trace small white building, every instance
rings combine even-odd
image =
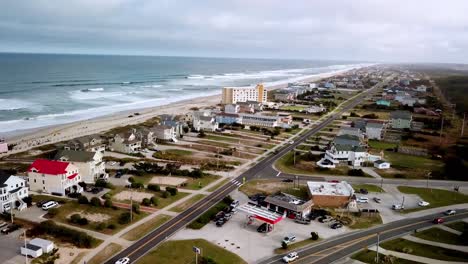
[[[49,253],[53,251],[55,246],[53,241],[52,243],[52,241],[39,238],[33,238],[29,243],[29,244],[40,247],[42,249],[43,253]]]
[[[107,179],[108,175],[105,170],[105,162],[103,162],[103,152],[72,151],[74,150],[62,150],[56,154],[54,160],[57,160],[65,162],[69,162],[77,167],[81,176],[83,181],[87,183],[93,183],[99,179]]]
[[[0,213],[7,212],[11,211],[12,208],[20,211],[26,209],[28,205],[22,200],[30,194],[28,189],[26,180],[18,176],[14,176],[0,171]]]
[[[374,163],[374,167],[380,169],[389,169],[390,167],[390,163],[382,160],[376,160]]]
[[[34,258],[40,257],[43,253],[43,251],[41,247],[34,245],[30,244],[26,244],[26,245],[21,247],[20,250],[21,254],[27,256]]]

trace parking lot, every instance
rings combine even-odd
[[[25,243],[20,237],[23,231],[21,229],[7,235],[3,234],[0,234],[0,263],[11,264],[23,263],[25,258],[20,255],[20,247]]]

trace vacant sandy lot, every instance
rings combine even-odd
[[[80,212],[75,212],[68,215],[67,218],[69,218],[74,214],[78,214],[82,217],[87,218],[89,221],[94,222],[104,222],[110,219],[111,218],[110,216],[106,214],[96,213],[83,213],[83,211],[78,211]]]
[[[178,186],[183,183],[187,181],[187,178],[175,177],[157,176],[155,177],[153,177],[150,181],[151,184],[167,185],[172,186]]]
[[[154,195],[150,193],[148,193],[135,191],[133,192],[125,190],[123,191],[122,191],[113,196],[114,199],[117,200],[123,201],[133,199],[131,200],[137,201],[141,201],[145,198],[150,198]]]
[[[71,263],[74,259],[78,257],[78,256],[83,257],[84,255],[80,253],[85,253],[89,251],[89,249],[82,249],[70,246],[59,246],[59,250],[58,253],[61,257],[54,263],[59,264],[67,264]]]

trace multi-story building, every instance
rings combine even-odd
[[[267,92],[263,85],[264,84],[259,84],[254,87],[224,87],[222,91],[222,104],[234,104],[238,102],[257,101],[255,102],[267,103]]]
[[[106,144],[104,140],[101,136],[97,135],[89,135],[91,136],[86,136],[78,138],[68,142],[64,147],[65,150],[71,150],[95,152],[104,152],[106,147]]]
[[[241,118],[239,114],[230,113],[226,113],[222,112],[223,113],[217,113],[215,117],[217,122],[220,124],[232,124],[236,123],[240,124],[241,122]]]
[[[105,162],[102,161],[103,156],[102,152],[93,152],[79,151],[67,150],[59,151],[53,159],[64,162],[68,162],[74,165],[78,168],[80,175],[83,181],[87,183],[93,183],[99,179],[107,179],[108,175],[105,170]]]
[[[390,126],[395,129],[407,129],[411,128],[412,116],[412,114],[408,111],[395,111],[390,113],[390,118],[391,118],[390,122]]]
[[[82,181],[81,177],[79,173],[78,167],[68,162],[41,159],[37,159],[32,164],[27,171],[29,184],[31,191],[48,193],[62,195],[66,195],[70,193],[80,193],[84,190],[78,183]]]
[[[109,147],[112,151],[116,151],[124,153],[133,153],[137,152],[141,149],[142,145],[142,141],[136,136],[134,131],[126,133],[124,133],[115,135],[113,139],[111,139]]]
[[[154,136],[158,142],[161,141],[172,141],[176,142],[177,141],[176,137],[176,133],[174,127],[163,125],[155,125],[157,126],[153,126],[151,129],[153,132]]]
[[[7,212],[11,211],[12,208],[20,210],[20,211],[28,207],[27,206],[23,199],[29,195],[29,191],[28,189],[26,180],[18,176],[9,175],[6,172],[0,171],[0,213]]]
[[[278,117],[276,116],[269,116],[250,114],[241,114],[241,124],[249,126],[270,127],[277,127],[278,125]]]
[[[379,122],[368,122],[366,125],[365,129],[366,135],[368,139],[372,139],[381,140],[383,136],[384,126],[384,124]]]

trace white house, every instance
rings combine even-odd
[[[196,123],[194,119],[194,121],[193,126],[194,124],[194,129],[197,131],[203,130],[206,131],[213,131],[217,130],[219,125],[216,121],[215,117],[211,116],[200,116],[197,121]]]
[[[241,114],[241,124],[249,126],[270,127],[277,127],[278,125],[278,121],[279,117],[275,116],[269,116],[250,114]]]
[[[89,183],[93,183],[99,179],[107,179],[108,175],[105,171],[105,162],[103,162],[103,156],[102,152],[93,152],[79,151],[67,150],[63,150],[58,152],[54,158],[54,160],[57,160],[65,162],[69,162],[77,167],[79,171],[81,177],[84,182]]]
[[[11,210],[12,208],[20,210],[20,211],[28,207],[27,206],[23,199],[29,195],[29,191],[28,189],[26,180],[20,177],[10,175],[0,170],[0,213]]]
[[[374,167],[380,169],[389,169],[390,167],[390,163],[382,160],[376,160],[374,163]]]
[[[151,128],[154,134],[154,137],[159,141],[172,141],[177,142],[176,135],[176,133],[174,127],[163,125],[156,125]]]
[[[225,113],[234,114],[239,113],[240,109],[240,105],[236,104],[226,104],[224,107],[224,111]]]
[[[343,145],[333,145],[328,149],[326,150],[325,154],[324,159],[329,161],[335,165],[340,164],[340,163],[349,165],[354,166],[360,166],[363,162],[367,161],[367,157],[368,155],[367,150],[363,147],[359,146]],[[320,167],[320,160],[318,164]]]
[[[81,177],[79,173],[78,167],[68,162],[41,159],[37,159],[32,164],[27,171],[30,191],[49,193],[53,194],[66,195],[70,193],[80,193],[84,190],[78,183],[82,181]]]
[[[383,135],[383,131],[384,125],[383,123],[373,122],[367,122],[365,129],[366,135],[368,139],[372,139],[381,140]]]
[[[115,135],[113,139],[111,140],[109,148],[113,151],[116,151],[126,153],[133,153],[137,152],[141,149],[142,145],[142,141],[136,137],[136,136],[134,132],[129,132],[127,133],[119,134]]]

